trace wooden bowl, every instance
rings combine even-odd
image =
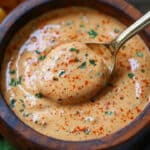
[[[150,124],[150,103],[147,106],[139,116],[127,126],[113,134],[106,137],[94,140],[81,141],[77,142],[66,141],[60,140],[42,135],[31,128],[18,119],[14,113],[10,110],[4,99],[2,95],[2,91],[0,91],[0,133],[4,136],[17,147],[20,149],[31,149],[35,150],[42,149],[52,149],[77,150],[84,149],[82,150],[95,149],[106,149],[110,148],[119,147],[126,145],[133,141],[136,137],[142,130],[147,129]],[[50,10],[54,9],[73,5],[93,7],[107,14],[115,17],[128,26],[130,24],[141,16],[141,13],[131,5],[123,0],[31,0],[25,2],[15,9],[4,21],[0,27],[0,65],[2,62],[6,46],[16,31],[29,21],[43,13]],[[146,28],[148,29],[142,32],[141,31],[141,35],[148,47],[150,48],[150,41],[149,43],[150,35],[150,28]]]

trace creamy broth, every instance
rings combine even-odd
[[[122,47],[117,56],[115,72],[103,90],[95,98],[91,98],[91,95],[98,91],[101,82],[106,85],[107,74],[103,74],[103,72],[109,72],[109,67],[105,63],[102,58],[109,60],[102,51],[95,51],[81,45],[79,43],[92,42],[108,42],[113,40],[121,32],[125,29],[124,25],[116,19],[89,8],[71,7],[49,12],[32,21],[23,27],[13,38],[7,48],[2,68],[3,72],[1,81],[4,96],[9,106],[22,121],[37,131],[45,135],[65,140],[70,140],[75,141],[99,138],[113,133],[124,127],[136,118],[150,101],[150,54],[143,40],[137,35],[130,40]],[[79,103],[73,104],[68,103],[73,99]],[[56,101],[68,101],[66,104],[57,103]],[[82,103],[81,99],[89,99]]]

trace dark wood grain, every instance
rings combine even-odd
[[[150,103],[143,111],[134,121],[124,128],[109,136],[99,139],[95,140],[91,140],[79,142],[64,141],[45,136],[38,133],[29,127],[19,120],[16,116],[9,108],[2,96],[2,91],[0,91],[0,133],[4,136],[17,147],[22,150],[24,149],[39,150],[53,149],[76,150],[102,149],[115,148],[124,145],[133,140],[138,133],[141,133],[141,130],[145,130],[150,124]],[[0,64],[2,63],[4,54],[5,53],[5,49],[9,41],[18,29],[20,28],[30,20],[49,10],[49,11],[53,9],[75,5],[92,7],[117,18],[125,24],[127,25],[131,24],[134,20],[138,19],[142,14],[131,5],[123,0],[64,0],[29,0],[22,4],[9,15],[5,20],[0,28]],[[141,32],[141,35],[150,49],[150,45],[149,41],[150,37],[150,26],[146,31]]]

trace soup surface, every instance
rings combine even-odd
[[[111,134],[124,127],[137,117],[149,102],[150,98],[150,54],[142,39],[137,35],[127,42],[120,50],[117,56],[116,67],[114,73],[106,87],[94,98],[88,98],[96,91],[97,93],[100,83],[106,84],[105,80],[110,66],[107,68],[102,58],[110,60],[100,51],[95,51],[79,43],[92,42],[107,42],[111,41],[119,35],[126,27],[116,19],[89,8],[71,7],[49,12],[32,21],[23,27],[13,38],[7,48],[2,69],[2,87],[4,96],[9,106],[22,121],[37,131],[45,135],[60,139],[76,141],[99,138]],[[78,103],[74,104],[70,103],[64,104],[59,102],[64,101],[71,102],[74,98]],[[88,100],[80,103],[80,98]]]

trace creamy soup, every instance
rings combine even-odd
[[[6,50],[4,61],[2,68],[2,84],[3,94],[9,106],[21,120],[35,130],[42,134],[60,139],[76,141],[99,138],[113,133],[124,127],[136,118],[150,101],[150,54],[147,47],[141,38],[137,35],[127,42],[120,50],[117,56],[115,72],[108,82],[106,82],[109,76],[112,65],[105,62],[110,59],[104,50],[93,49],[84,44],[87,42],[109,42],[116,38],[126,27],[116,19],[89,8],[73,7],[57,10],[51,11],[33,20],[16,33],[8,46]],[[101,90],[101,86],[106,84],[105,88]],[[93,97],[96,93],[97,97]]]

